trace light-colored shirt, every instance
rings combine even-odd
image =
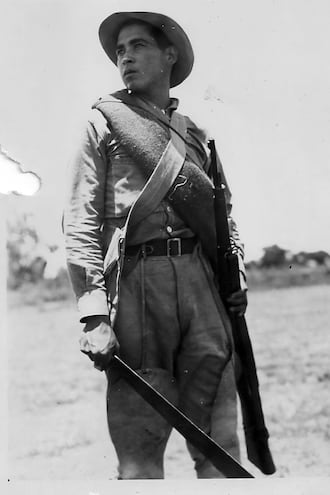
[[[103,273],[103,259],[114,229],[123,226],[130,208],[145,184],[145,178],[133,159],[109,129],[106,120],[98,110],[93,109],[90,114],[75,155],[70,165],[69,196],[64,215],[64,226],[68,267],[71,280],[77,300],[81,322],[91,315],[108,315],[107,293]],[[149,240],[173,237],[191,237],[195,234],[187,227],[165,198],[152,214],[131,231],[127,243],[131,245],[140,244]],[[202,145],[198,149],[201,167],[208,167],[208,157]],[[230,228],[232,236],[238,246],[242,249],[235,223],[231,221]],[[173,99],[168,110],[173,111],[177,106],[177,100]]]

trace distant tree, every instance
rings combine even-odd
[[[321,251],[317,251],[309,253],[308,254],[308,259],[314,260],[319,265],[324,265],[326,262],[330,257],[328,253],[324,251],[320,250]]]
[[[277,267],[282,266],[285,264],[286,258],[288,251],[284,249],[283,249],[276,245],[274,245],[267,247],[263,248],[264,253],[260,260],[260,266],[265,268],[272,267]]]
[[[299,252],[294,254],[293,257],[292,262],[295,264],[302,265],[306,265],[307,261],[307,253],[303,251],[301,251]]]
[[[257,269],[258,267],[258,262],[254,260],[252,260],[248,262],[245,262],[245,268],[248,270]]]
[[[330,255],[326,252],[322,250],[317,251],[313,252],[308,252],[302,251],[294,255],[294,257],[293,261],[299,264],[303,265],[307,265],[309,261],[313,261],[318,265],[326,265],[329,263],[330,259]]]
[[[27,215],[23,215],[7,225],[7,242],[8,264],[8,286],[12,289],[16,289],[26,282],[36,282],[41,279],[46,265],[46,261],[41,248],[38,235],[33,223],[31,216]]]

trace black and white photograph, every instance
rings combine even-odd
[[[202,2],[146,0],[4,0],[1,5],[0,32],[0,171],[1,367],[1,481],[7,494],[150,494],[226,493],[230,494],[281,493],[326,495],[330,488],[330,58],[330,3],[326,0],[206,0]]]

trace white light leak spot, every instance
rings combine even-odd
[[[24,171],[20,163],[9,156],[7,152],[0,146],[0,193],[5,194],[9,194],[13,193],[21,195],[32,196],[39,191],[41,184],[40,178],[34,173],[30,171]]]

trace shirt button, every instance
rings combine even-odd
[[[167,226],[166,229],[168,233],[172,233],[173,232],[173,228],[171,226]]]

